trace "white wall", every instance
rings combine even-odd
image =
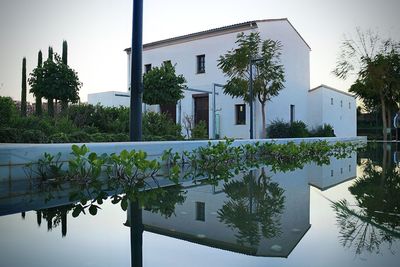
[[[309,65],[309,49],[286,19],[277,21],[257,22],[258,28],[245,31],[248,35],[252,31],[259,31],[263,40],[267,38],[282,41],[282,52],[281,61],[285,68],[285,87],[277,97],[267,104],[267,122],[277,119],[289,120],[291,104],[295,105],[296,120],[307,120],[307,92],[310,84]],[[236,36],[240,31],[222,35],[150,49],[144,49],[143,54],[143,65],[148,64],[159,66],[166,60],[171,60],[172,64],[176,64],[176,74],[182,74],[186,78],[188,87],[198,89],[212,91],[214,83],[224,84],[227,79],[217,66],[219,57],[235,47]],[[235,105],[244,103],[242,99],[233,99],[229,96],[223,95],[221,88],[216,89],[219,94],[216,98],[216,109],[220,117],[220,137],[249,138],[249,106],[246,104],[246,125],[235,125]],[[185,97],[182,101],[182,119],[184,114],[193,115],[194,108],[192,96],[193,92],[185,92]],[[261,108],[257,101],[255,108],[255,138],[259,137],[261,133]],[[196,56],[205,54],[205,73],[196,74]],[[209,130],[211,138],[213,124],[212,95],[209,96]]]
[[[108,91],[106,92],[102,92],[98,93],[88,94],[88,104],[96,105],[97,104],[101,104],[102,106],[109,107],[116,107],[123,106],[128,107],[130,104],[130,93],[113,91]]]

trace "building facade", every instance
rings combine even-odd
[[[184,117],[192,116],[195,122],[202,120],[206,121],[211,139],[217,134],[220,137],[248,138],[250,119],[249,105],[240,98],[233,98],[224,94],[221,86],[214,86],[224,84],[227,79],[217,65],[220,56],[235,48],[235,42],[239,33],[259,32],[262,40],[268,39],[279,40],[282,45],[281,63],[285,70],[285,87],[278,96],[267,103],[266,110],[267,126],[272,120],[281,119],[286,121],[295,120],[307,121],[307,95],[310,87],[309,58],[310,48],[287,19],[275,19],[271,20],[260,20],[242,23],[178,37],[146,44],[143,47],[143,70],[145,71],[155,66],[159,66],[164,62],[169,61],[176,67],[176,73],[181,74],[186,78],[189,89],[185,91],[185,96],[177,106],[176,115],[176,122],[181,124]],[[255,137],[259,138],[262,130],[261,111],[261,104],[257,100],[254,104],[254,129]],[[126,49],[128,56],[128,73],[130,73],[130,49]],[[128,77],[128,89],[130,86],[130,81]]]
[[[182,74],[187,81],[188,88],[184,91],[184,98],[174,107],[168,109],[177,123],[183,124],[185,119],[191,118],[196,123],[205,120],[210,138],[221,138],[225,137],[240,138],[249,138],[250,126],[250,105],[240,98],[233,98],[223,93],[222,86],[226,83],[227,79],[218,67],[218,61],[220,57],[236,47],[235,42],[239,33],[249,34],[253,32],[258,32],[262,40],[268,39],[280,41],[282,47],[280,60],[285,72],[285,79],[284,88],[279,94],[266,104],[266,126],[279,119],[286,122],[303,121],[311,128],[327,123],[333,126],[337,137],[357,136],[355,130],[356,125],[355,112],[355,100],[349,95],[329,87],[320,87],[310,90],[310,47],[287,19],[269,19],[252,21],[209,30],[150,43],[143,45],[143,72],[149,71],[152,67],[161,66],[165,61],[174,64],[177,74]],[[344,103],[351,102],[351,110],[342,109],[343,113],[339,118],[331,115],[332,111],[324,107],[331,97]],[[117,106],[122,104],[122,99],[99,92],[98,96],[89,98],[89,103],[94,104],[98,103]],[[256,98],[254,105],[254,138],[260,138],[262,131],[262,122],[261,105]],[[126,49],[128,57],[128,76],[127,86],[129,92],[130,86],[130,71],[131,63],[130,48]],[[144,105],[143,110],[160,111],[160,107]]]

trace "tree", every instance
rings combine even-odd
[[[68,58],[67,60],[68,52],[68,45],[66,40],[64,40],[62,46],[62,62],[66,65],[68,65]]]
[[[143,98],[143,102],[147,104],[153,105],[158,104],[176,104],[176,102],[184,97],[183,93],[183,89],[187,87],[183,84],[187,82],[183,76],[184,75],[176,75],[175,71],[175,67],[170,63],[164,63],[159,67],[155,67],[151,70],[144,74],[143,81],[144,89]]]
[[[400,43],[397,43],[392,40],[383,40],[377,33],[370,31],[363,32],[358,28],[356,38],[346,38],[343,42],[336,66],[333,72],[339,78],[346,79],[352,75],[357,76],[356,80],[349,90],[362,100],[367,110],[371,110],[381,108],[383,127],[383,140],[387,140],[387,129],[391,124],[392,111],[398,110],[400,81],[400,68],[399,55]]]
[[[266,103],[279,94],[279,91],[284,88],[284,67],[280,63],[280,58],[282,46],[280,42],[268,39],[263,41],[260,37],[259,33],[250,33],[248,36],[241,32],[237,37],[236,43],[238,47],[227,52],[227,54],[220,56],[218,66],[229,79],[223,89],[225,94],[235,97],[242,97],[247,103],[256,98],[261,103],[262,113],[262,138],[266,138],[266,115],[265,113]],[[250,61],[255,59],[261,59],[251,64],[255,68],[253,80],[253,98],[251,100],[248,88],[250,75]]]
[[[54,99],[53,97],[49,97],[47,98],[48,106],[48,114],[50,117],[54,117]],[[48,49],[48,58],[47,63],[48,61],[48,66],[50,66],[50,62],[53,62],[53,49],[50,45]],[[50,91],[48,95],[48,96],[51,95]],[[43,96],[45,96],[44,94]]]
[[[79,80],[77,73],[62,62],[61,58],[56,54],[54,55],[55,61],[49,59],[45,61],[42,67],[36,67],[30,75],[29,83],[31,87],[31,91],[35,96],[40,95],[47,99],[49,104],[49,115],[54,117],[54,108],[50,110],[50,103],[53,103],[53,100],[58,100],[76,103],[79,99],[78,92],[82,84]]]
[[[64,40],[62,46],[62,63],[66,65],[69,65],[67,64],[68,62],[67,56],[68,54],[68,47],[67,42],[68,41]],[[62,111],[66,111],[68,107],[68,101],[61,101],[61,107]]]
[[[42,98],[39,94],[37,95],[36,96],[36,100],[35,107],[37,117],[42,115]],[[38,63],[37,67],[40,68],[42,67],[42,54],[41,50],[39,50],[38,55]]]
[[[21,96],[21,116],[26,116],[27,104],[26,94],[27,94],[27,87],[26,68],[26,59],[24,56],[22,64],[22,84],[21,89],[22,87]]]

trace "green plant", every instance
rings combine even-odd
[[[90,152],[86,145],[79,146],[75,145],[72,145],[72,151],[73,159],[69,160],[69,170],[68,175],[72,178],[76,180],[85,182],[89,179],[92,180],[96,180],[100,176],[102,169],[103,165],[106,160],[106,154],[99,156],[95,152],[89,153]]]
[[[10,127],[10,125],[15,119],[17,115],[17,110],[15,105],[13,101],[10,97],[6,97],[0,96],[0,115],[1,113],[0,120],[0,126],[3,126]]]
[[[54,182],[59,182],[65,179],[65,174],[62,170],[63,163],[60,161],[61,153],[55,154],[57,155],[52,155],[48,153],[44,153],[43,157],[35,164],[28,164],[27,166],[30,172],[31,177],[33,175],[38,176],[41,182],[49,181]]]
[[[26,59],[24,56],[22,64],[22,74],[21,99],[21,116],[26,116],[27,106],[26,93],[27,95],[27,87],[26,68]]]
[[[187,87],[183,84],[186,82],[185,78],[181,75],[175,75],[175,67],[170,63],[164,63],[159,67],[155,67],[148,72],[144,74],[143,81],[144,90],[143,97],[143,102],[151,105],[160,104],[175,104],[176,102],[184,97],[183,89]]]
[[[301,138],[308,137],[309,135],[309,133],[307,127],[305,123],[301,121],[295,121],[291,123],[289,127],[289,136],[293,138]]]
[[[265,111],[266,103],[279,94],[284,87],[285,78],[284,77],[284,67],[280,63],[281,50],[282,46],[280,42],[268,39],[262,41],[259,32],[252,32],[247,35],[242,32],[237,35],[236,48],[229,51],[218,59],[218,66],[228,78],[227,84],[223,87],[224,93],[234,97],[239,97],[244,99],[244,101],[249,102],[258,99],[261,105],[262,125],[262,138],[266,138],[266,122]],[[250,75],[250,69],[249,64],[255,67],[253,79],[253,94],[251,97],[248,88],[248,82]],[[257,62],[253,62],[256,58]]]
[[[35,112],[37,116],[41,116],[42,114],[42,98],[38,92],[35,97]],[[38,63],[37,67],[40,68],[42,67],[42,54],[41,50],[39,50],[38,55]]]
[[[208,139],[207,128],[206,124],[204,121],[200,121],[195,125],[191,131],[191,139],[196,140],[204,140]]]
[[[290,137],[290,129],[289,131],[290,126],[289,123],[285,122],[282,120],[273,120],[270,125],[267,129],[267,134],[269,138],[286,138]]]
[[[44,62],[43,66],[35,68],[30,75],[29,82],[31,88],[30,92],[35,95],[44,97],[48,99],[48,104],[49,116],[54,117],[54,108],[52,105],[53,100],[60,100],[64,102],[71,102],[76,103],[79,99],[79,90],[82,84],[79,80],[77,73],[67,65],[63,63],[60,57],[56,54],[54,55],[55,61],[50,58]]]
[[[313,137],[335,137],[334,130],[332,126],[328,124],[324,124],[323,126],[319,126],[315,129],[312,129],[310,132],[310,136]]]
[[[148,141],[159,140],[181,140],[184,138],[181,134],[181,126],[172,122],[165,114],[152,112],[148,112],[144,114],[142,123],[144,140]]]

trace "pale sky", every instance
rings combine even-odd
[[[61,53],[62,40],[68,40],[68,64],[76,70],[83,85],[80,95],[82,101],[86,101],[88,93],[114,90],[119,91],[127,91],[127,58],[124,49],[130,46],[132,13],[132,0],[0,0],[0,95],[20,100],[21,82],[22,58],[27,57],[27,69],[28,75],[37,64],[37,53],[41,49],[46,60],[48,45],[53,46],[55,52]],[[377,30],[383,36],[389,36],[400,42],[400,0],[238,0],[144,0],[144,20],[143,39],[145,43],[204,30],[257,19],[287,18],[311,47],[310,59],[311,65],[311,88],[324,84],[346,91],[353,80],[343,81],[333,76],[331,72],[335,66],[337,55],[344,35],[354,35],[356,27]],[[30,95],[28,101],[34,98]]]

